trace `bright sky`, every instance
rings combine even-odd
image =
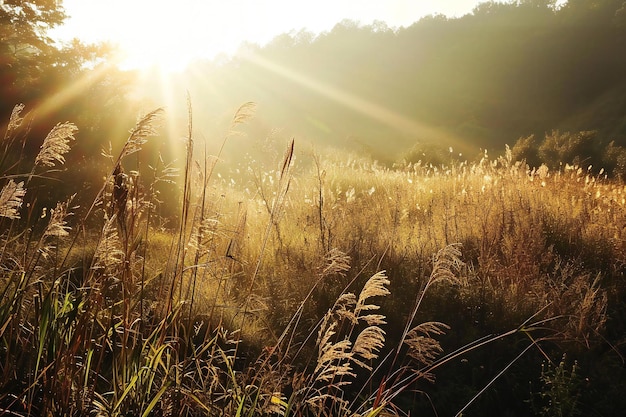
[[[173,69],[180,68],[195,58],[212,58],[221,53],[233,53],[242,42],[247,41],[262,45],[282,33],[305,28],[315,33],[331,29],[336,24],[346,18],[368,24],[376,20],[382,20],[392,27],[407,26],[426,15],[440,13],[450,16],[461,16],[470,12],[482,0],[318,0],[312,1],[280,0],[64,0],[63,4],[69,17],[64,27],[57,29],[52,36],[64,40],[78,38],[86,42],[109,41],[120,44],[128,56],[125,62],[127,67],[141,67],[156,64]]]
[[[87,42],[111,41],[120,45],[127,55],[125,67],[144,67],[156,64],[169,69],[179,69],[196,58],[212,58],[221,53],[233,54],[242,42],[247,41],[263,45],[279,34],[305,28],[315,33],[329,30],[345,18],[368,24],[376,20],[385,21],[391,27],[407,26],[428,14],[444,14],[450,17],[458,17],[471,12],[474,7],[487,0],[249,0],[64,0],[63,4],[70,17],[64,27],[55,30],[53,36],[62,40],[77,38]]]

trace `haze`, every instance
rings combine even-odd
[[[426,15],[443,14],[449,17],[460,16],[471,12],[480,0],[395,0],[391,1],[327,0],[300,2],[277,0],[254,1],[244,0],[223,2],[190,0],[177,0],[175,8],[172,1],[132,0],[67,0],[63,3],[69,17],[65,25],[53,31],[53,37],[65,41],[76,38],[86,42],[108,41],[119,45],[123,51],[122,66],[126,68],[139,68],[157,65],[167,70],[179,70],[194,60],[214,57],[220,54],[233,54],[244,41],[264,45],[279,34],[305,29],[314,33],[320,33],[328,30],[346,18],[366,24],[383,20],[390,27],[408,26]]]

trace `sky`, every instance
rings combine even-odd
[[[368,24],[380,19],[392,27],[407,26],[429,14],[442,14],[452,17],[459,17],[471,12],[473,8],[483,0],[245,0],[64,0],[63,4],[69,17],[64,26],[54,30],[52,36],[62,41],[78,38],[86,42],[110,41],[118,44],[125,53],[122,64],[128,68],[156,65],[172,69],[181,68],[194,59],[213,58],[221,53],[233,54],[242,42],[246,41],[263,45],[279,34],[304,29],[317,33],[329,30],[345,18]]]

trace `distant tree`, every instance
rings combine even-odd
[[[524,161],[531,167],[538,167],[541,162],[538,156],[538,142],[534,134],[531,135],[520,137],[511,149],[512,161]]]
[[[557,1],[555,0],[519,0],[518,3],[521,6],[527,6],[535,8],[549,9],[553,10],[556,6]]]
[[[432,165],[434,167],[450,166],[455,161],[455,155],[450,147],[446,147],[444,144],[438,143],[416,143],[403,157],[403,162],[407,163],[418,164],[418,163],[424,166]]]
[[[456,18],[439,15],[425,17],[407,27],[391,28],[377,22],[367,25],[348,20],[321,34],[293,31],[253,51],[282,70],[277,72],[242,60],[223,65],[222,71],[229,82],[222,82],[222,96],[242,100],[254,97],[274,119],[266,122],[310,138],[341,143],[347,137],[357,137],[371,145],[378,144],[391,155],[404,155],[417,139],[429,141],[416,126],[425,126],[453,134],[471,147],[501,150],[504,145],[533,134],[538,141],[530,146],[522,140],[517,144],[517,154],[531,164],[539,161],[536,153],[545,133],[555,129],[565,132],[598,130],[597,138],[615,139],[618,145],[626,145],[626,53],[626,4],[624,0],[572,0],[557,7],[555,0],[499,0],[479,4],[471,14]],[[557,162],[568,155],[553,137],[544,147],[543,153]],[[593,140],[592,152],[599,157],[600,140]],[[580,161],[593,155],[577,153]],[[414,125],[396,122],[403,120],[418,122]],[[422,152],[415,152],[415,157],[422,158]]]
[[[592,131],[583,131],[576,133],[566,132],[562,133],[557,130],[554,130],[546,134],[544,142],[540,145],[538,152],[540,159],[552,169],[556,169],[562,164],[568,163],[577,165],[590,164],[590,162],[596,160],[594,157],[594,140],[598,132]]]
[[[516,6],[515,4],[499,2],[500,1],[489,1],[480,3],[471,11],[474,16],[482,16],[491,15],[514,9]]]
[[[49,0],[0,0],[0,114],[7,114],[17,102],[30,103],[52,93],[67,83],[75,81],[80,74],[86,71],[84,67],[87,62],[96,63],[103,60],[113,52],[112,48],[106,44],[94,45],[87,45],[77,40],[65,45],[55,42],[49,35],[50,30],[62,24],[67,17],[61,1]]]
[[[39,0],[30,1],[18,0],[5,0],[0,5],[0,47],[3,54],[16,60],[25,58],[29,58],[54,49],[53,42],[47,35],[48,30],[63,23],[66,17],[61,1]]]
[[[121,92],[128,81],[111,67],[106,71],[98,67],[98,77],[92,76],[94,67],[105,63],[114,52],[113,48],[108,44],[88,45],[76,39],[67,44],[58,44],[49,35],[50,30],[62,24],[67,17],[61,0],[0,0],[0,118],[4,119],[16,103],[25,103],[28,110],[34,110],[40,103],[65,89],[74,94],[64,94],[64,102],[58,102],[57,116],[70,118],[77,123],[79,118],[86,122],[100,112],[86,115],[83,93],[90,93],[87,106],[94,110],[94,104],[115,100],[116,96],[124,96]],[[68,88],[81,79],[90,79],[89,83],[83,82],[80,90]],[[51,126],[42,126],[43,131]],[[102,88],[93,85],[100,83]]]
[[[79,126],[79,139],[66,158],[80,174],[63,179],[65,187],[58,187],[59,193],[82,187],[91,180],[100,181],[101,174],[96,168],[99,152],[105,142],[117,137],[124,138],[137,113],[137,109],[129,110],[126,94],[132,81],[132,74],[122,72],[107,61],[113,52],[113,48],[106,44],[88,45],[76,40],[66,44],[58,44],[49,35],[50,30],[62,24],[67,17],[61,0],[0,0],[0,120],[4,123],[15,105],[21,103],[25,104],[25,111],[33,116],[29,124],[29,138],[23,151],[25,155],[32,156],[37,153],[44,137],[57,122],[69,120]],[[50,195],[50,199],[55,200],[57,196]]]
[[[20,0],[5,0],[0,5],[0,74],[2,99],[13,101],[20,95],[25,93],[36,81],[40,80],[45,71],[56,62],[58,50],[51,38],[47,35],[49,30],[63,23],[66,16],[60,2],[47,0],[24,1]],[[2,103],[11,108],[13,103]]]
[[[605,149],[602,160],[605,170],[616,177],[626,180],[626,148],[620,146],[616,146],[612,140]]]

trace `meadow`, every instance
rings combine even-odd
[[[109,169],[95,198],[86,205],[72,190],[52,208],[38,203],[37,196],[60,185],[54,180],[58,170],[73,170],[64,164],[78,128],[71,123],[59,124],[48,134],[33,162],[20,153],[29,139],[19,105],[14,110],[1,143],[0,242],[0,415],[186,416],[207,415],[350,416],[461,415],[617,415],[624,407],[626,322],[624,268],[626,257],[626,185],[593,167],[562,164],[559,170],[517,161],[508,147],[495,157],[485,152],[473,160],[434,166],[427,161],[386,166],[360,156],[299,150],[297,138],[284,144],[268,164],[243,154],[237,166],[220,169],[222,150],[254,113],[255,105],[247,102],[238,109],[216,155],[197,152],[190,116],[185,159],[179,171],[167,163],[133,169],[133,159],[156,132],[161,109],[141,117],[120,150],[103,155]],[[170,207],[167,218],[159,213],[166,203]]]

